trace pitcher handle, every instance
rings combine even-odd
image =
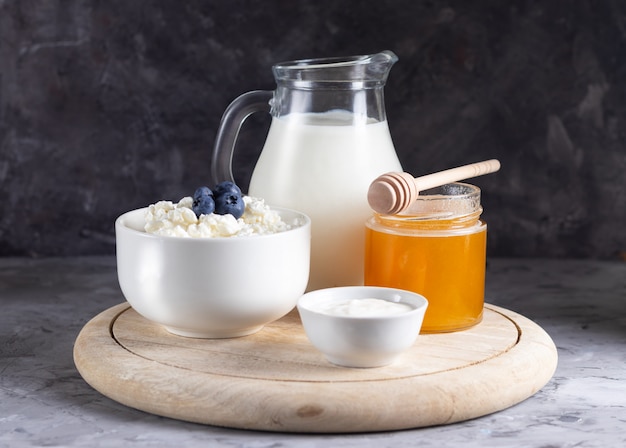
[[[213,186],[224,180],[234,181],[234,177],[232,171],[232,160],[237,138],[242,125],[246,118],[253,113],[265,111],[269,113],[271,109],[271,102],[274,92],[257,90],[245,93],[241,95],[231,102],[223,114],[217,133],[211,158],[210,177]]]

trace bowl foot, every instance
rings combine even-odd
[[[164,326],[167,331],[175,335],[189,338],[212,339],[220,339],[241,337],[253,334],[260,330],[265,326],[261,325],[261,326],[248,327],[243,329],[236,330],[212,331],[201,331],[189,330],[176,327]]]
[[[357,368],[370,368],[383,367],[393,363],[399,355],[393,355],[371,359],[366,359],[358,358],[360,359],[340,357],[329,355],[325,355],[326,359],[331,363],[342,367]]]

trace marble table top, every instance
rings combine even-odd
[[[212,447],[355,447],[359,446],[392,447],[497,447],[506,446],[548,448],[626,447],[626,263],[572,260],[489,259],[487,279],[487,301],[520,313],[541,325],[550,335],[558,348],[559,364],[553,379],[534,396],[506,410],[469,421],[443,426],[384,433],[341,435],[310,435],[254,432],[206,426],[164,418],[128,408],[101,395],[84,382],[74,366],[72,355],[73,343],[81,328],[99,312],[124,301],[117,283],[114,257],[83,257],[42,259],[0,258],[0,447],[40,446],[139,447],[157,446]]]

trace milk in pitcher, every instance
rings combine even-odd
[[[263,149],[250,181],[249,195],[263,198],[271,205],[295,209],[306,213],[312,221],[311,268],[308,290],[330,287],[363,284],[364,232],[364,223],[372,213],[367,201],[367,193],[370,183],[382,173],[402,170],[394,148],[386,121],[367,120],[350,112],[342,111],[331,111],[322,113],[294,113],[278,118],[274,117]]]

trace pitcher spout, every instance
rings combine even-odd
[[[369,59],[368,64],[368,70],[372,77],[373,78],[378,77],[382,83],[386,82],[387,78],[392,67],[399,59],[395,53],[389,50],[386,50],[381,52],[368,56]]]

